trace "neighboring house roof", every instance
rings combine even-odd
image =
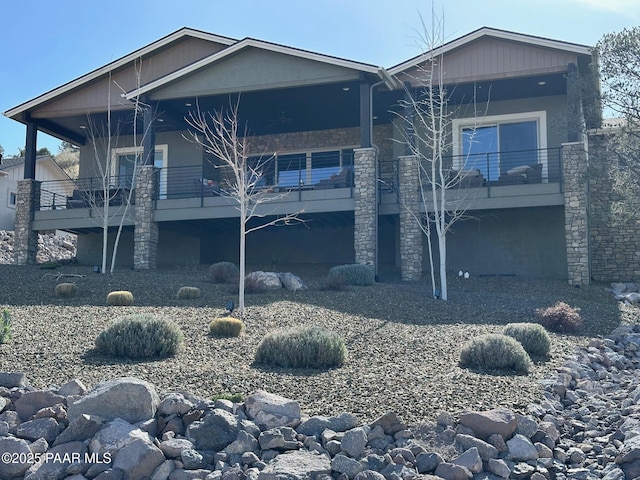
[[[476,30],[403,62],[388,69],[390,75],[395,75],[416,66],[425,61],[425,59],[446,54],[451,51],[462,47],[483,37],[492,37],[504,40],[519,42],[535,46],[571,52],[580,55],[592,55],[591,47],[584,45],[556,40],[499,29],[487,27],[483,27]]]
[[[220,36],[212,34],[206,32],[185,27],[174,32],[154,42],[93,71],[13,108],[3,114],[8,117],[13,117],[21,113],[38,106],[58,96],[68,92],[78,87],[85,85],[118,68],[124,66],[142,56],[147,55],[187,36],[206,40],[226,45],[231,45],[237,42],[237,40],[227,37]]]
[[[378,75],[384,79],[380,72],[381,67],[368,64],[291,47],[255,39],[248,37],[223,50],[185,67],[179,70],[147,84],[126,94],[125,98],[129,100],[160,87],[218,61],[220,61],[240,51],[251,47],[315,61]]]
[[[24,165],[25,159],[24,157],[12,157],[10,158],[3,158],[0,167],[0,174],[6,174],[7,171]],[[54,158],[49,155],[39,155],[36,159],[36,163],[48,163],[53,166],[55,171],[60,174],[61,179],[67,180],[71,178],[68,175],[59,165]]]

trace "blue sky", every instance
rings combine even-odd
[[[0,43],[0,113],[5,111],[150,43],[184,26],[238,39],[251,37],[355,60],[389,67],[420,53],[418,35],[421,28],[419,13],[430,23],[432,4],[429,0],[115,0],[106,1],[76,0],[3,0],[2,5],[2,39]],[[454,39],[483,26],[487,26],[593,46],[604,34],[640,25],[640,0],[434,0],[434,10],[444,17],[446,40]],[[0,143],[7,154],[14,154],[25,144],[25,126],[1,116],[0,121]],[[46,147],[56,154],[60,141],[39,133],[38,148]]]

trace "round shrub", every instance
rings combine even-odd
[[[74,297],[77,293],[77,285],[73,283],[60,283],[55,286],[55,297],[66,298]]]
[[[182,300],[187,299],[193,299],[200,298],[201,292],[199,288],[195,287],[183,286],[178,290],[177,294],[177,298]]]
[[[208,274],[209,281],[213,283],[231,283],[237,281],[239,274],[239,269],[234,263],[230,262],[218,262],[210,266]]]
[[[232,317],[222,317],[214,319],[210,324],[209,329],[209,335],[223,337],[237,337],[245,330],[245,326],[242,320]]]
[[[486,370],[512,370],[516,373],[526,374],[530,370],[532,363],[530,358],[524,348],[518,341],[511,337],[499,334],[487,334],[476,337],[466,344],[463,348],[460,355],[460,366],[475,368]]]
[[[321,327],[315,326],[313,327],[302,327],[272,332],[266,335],[258,346],[255,356],[255,363],[292,368],[322,368],[338,366],[342,365],[346,360],[347,352],[344,341],[337,333],[329,331]]]
[[[185,337],[176,322],[164,318],[143,314],[134,314],[115,321],[105,330],[99,334],[95,341],[97,349],[105,354],[117,357],[135,358],[163,358],[175,355],[181,348]]]
[[[536,310],[536,315],[538,319],[538,323],[548,330],[560,333],[570,333],[579,331],[582,326],[582,319],[579,312],[581,309],[572,307],[563,302],[557,302],[554,306],[542,308]]]
[[[345,265],[336,266],[330,269],[328,276],[329,281],[331,281],[332,277],[339,276],[343,277],[346,284],[350,285],[365,286],[373,285],[375,282],[375,275],[374,271],[370,266],[361,264],[349,264]]]
[[[503,332],[506,335],[515,338],[524,348],[527,353],[532,356],[545,357],[549,355],[551,346],[551,340],[546,330],[541,325],[533,323],[511,323],[506,326]]]
[[[134,298],[132,293],[128,291],[112,291],[107,296],[107,304],[114,306],[131,306],[134,302]]]

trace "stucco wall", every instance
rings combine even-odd
[[[473,275],[515,275],[519,277],[538,277],[567,279],[567,264],[564,231],[564,216],[562,207],[544,207],[472,212],[474,219],[456,223],[447,240],[448,261],[446,266],[451,272],[468,271]],[[427,245],[425,240],[423,266],[425,272],[429,271],[429,265]]]

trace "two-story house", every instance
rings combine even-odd
[[[413,217],[404,214],[403,187],[418,192],[415,162],[407,156],[404,99],[408,92],[420,93],[419,69],[427,57],[419,56],[392,67],[385,68],[249,38],[238,40],[184,28],[109,64],[5,112],[7,116],[26,125],[27,163],[19,194],[26,198],[16,224],[18,260],[25,263],[33,259],[33,234],[39,230],[62,229],[78,234],[78,262],[98,264],[102,240],[99,217],[100,199],[93,194],[109,181],[110,226],[124,225],[118,264],[150,269],[158,265],[238,261],[238,213],[224,186],[228,180],[218,161],[191,140],[187,118],[196,110],[212,112],[239,100],[239,115],[251,135],[251,155],[270,159],[260,182],[277,198],[260,213],[269,217],[301,211],[302,225],[261,229],[247,237],[249,263],[268,263],[276,257],[280,263],[358,263],[399,267],[405,280],[417,279],[428,266],[422,234],[416,230]],[[585,125],[584,85],[594,59],[586,46],[484,27],[438,48],[453,118],[449,128],[451,168],[475,172],[458,186],[469,191],[468,221],[458,223],[449,236],[448,267],[480,274],[566,278],[573,283],[589,282],[587,212],[584,182],[578,173],[587,165],[582,133]],[[70,196],[55,182],[33,182],[38,130],[80,146],[80,176]],[[106,174],[104,167],[107,130],[111,140]],[[132,200],[122,219],[129,192]]]

